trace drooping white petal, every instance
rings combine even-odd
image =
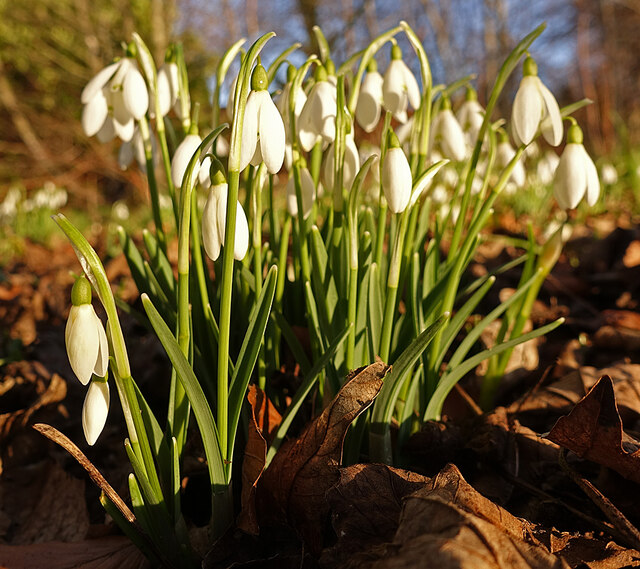
[[[242,128],[240,160],[240,171],[245,169],[251,161],[256,149],[258,132],[258,116],[260,105],[260,101],[256,91],[252,91],[247,100]]]
[[[248,222],[243,208],[239,201],[237,202],[236,223],[236,228],[234,246],[234,258],[239,261],[243,259],[248,251],[249,241],[249,233]]]
[[[122,142],[118,154],[118,162],[119,166],[122,170],[126,170],[130,166],[134,159],[134,150],[132,141]]]
[[[345,149],[343,167],[343,187],[349,190],[351,187],[360,167],[360,158],[358,150],[352,135],[345,136]],[[332,144],[328,150],[324,163],[323,172],[324,181],[327,188],[333,190],[334,186],[335,152],[335,148]]]
[[[220,184],[211,187],[202,214],[202,240],[207,256],[214,261],[219,257],[224,234],[220,232],[218,224],[218,204],[221,194],[227,195],[228,189],[227,184]]]
[[[383,102],[384,108],[392,113],[397,120],[397,115],[406,111],[408,100],[408,96],[405,88],[404,65],[401,60],[392,60],[389,65],[384,75],[383,86]]]
[[[304,219],[307,219],[312,210],[315,198],[315,188],[313,180],[307,168],[300,168],[301,194]],[[287,208],[290,215],[294,217],[298,215],[298,205],[293,174],[292,173],[286,185],[287,199]]]
[[[589,206],[594,206],[599,198],[600,190],[600,183],[597,170],[591,158],[583,147],[586,176],[586,199]]]
[[[310,151],[320,138],[326,143],[332,142],[335,137],[335,123],[337,111],[335,87],[327,81],[319,81],[314,85],[300,114],[297,126],[301,146],[306,151]]]
[[[262,158],[266,166],[269,173],[274,174],[280,170],[283,164],[285,148],[285,130],[282,118],[279,113],[268,92],[265,89],[261,97],[258,121],[259,142]]]
[[[413,109],[419,108],[421,101],[421,93],[416,79],[414,75],[402,60],[403,68],[404,87],[407,93],[408,100]]]
[[[529,144],[535,135],[543,115],[543,100],[539,88],[540,79],[536,76],[526,76],[521,79],[520,85],[515,97],[512,110],[512,118],[514,133],[521,142],[525,144]]]
[[[129,69],[123,81],[123,85],[122,89],[123,95],[123,99],[125,106],[135,120],[140,120],[146,113],[149,107],[149,95],[145,81],[142,75],[136,65],[132,64]]]
[[[444,109],[439,112],[435,136],[440,138],[440,142],[443,152],[446,157],[455,161],[460,161],[464,160],[467,154],[467,147],[463,131],[455,117],[451,109]]]
[[[553,146],[557,146],[561,143],[563,136],[563,125],[562,118],[559,106],[554,96],[548,88],[539,80],[538,83],[538,88],[544,103],[545,111],[545,117],[541,124],[542,133],[546,141]]]
[[[108,342],[105,330],[101,322],[94,312],[98,333],[99,345],[98,353],[93,373],[99,377],[103,377],[107,374],[109,359],[109,353]]]
[[[175,102],[172,95],[172,89],[170,81],[169,72],[165,64],[158,70],[157,79],[159,110],[161,115],[165,116],[169,113],[174,102]]]
[[[96,74],[87,84],[84,88],[81,94],[81,104],[87,104],[92,99],[96,92],[100,91],[110,80],[120,65],[121,61],[118,61],[109,65]]]
[[[515,150],[508,141],[503,141],[498,144],[496,152],[496,159],[497,165],[501,168],[505,168],[515,155]],[[522,187],[525,183],[526,175],[521,158],[516,164],[513,169],[510,178],[517,187]]]
[[[580,144],[570,143],[566,145],[557,167],[554,179],[553,191],[557,201],[561,208],[566,209],[572,209],[576,207],[586,192],[587,178],[584,156],[584,147]]]
[[[100,340],[98,328],[96,324],[97,317],[92,306],[88,303],[71,307],[65,330],[65,341],[67,353],[71,367],[76,376],[84,386],[88,383],[96,366],[100,345]]]
[[[198,171],[198,180],[200,184],[204,189],[208,189],[211,185],[210,169],[212,162],[210,156],[206,156],[202,161],[200,167]]]
[[[171,172],[173,184],[177,189],[181,187],[184,175],[190,160],[198,147],[202,141],[198,135],[190,134],[185,137],[176,150],[171,162]],[[194,174],[193,183],[195,183],[196,178]],[[193,172],[197,174],[198,170],[197,169]]]
[[[376,71],[372,71],[367,73],[362,83],[355,112],[355,118],[359,125],[368,133],[372,132],[375,128],[380,119],[383,96],[383,77]]]
[[[406,156],[401,148],[390,148],[387,152],[384,160],[382,174],[382,186],[390,211],[394,213],[400,213],[406,208],[410,200],[412,188],[412,176],[410,167]]]
[[[88,444],[93,447],[103,429],[108,415],[110,397],[108,383],[106,382],[92,381],[85,397],[82,414],[82,422],[84,434]]]
[[[104,144],[110,142],[116,135],[114,124],[112,117],[107,116],[101,128],[96,134],[97,139]]]
[[[101,128],[107,118],[108,112],[108,105],[107,100],[102,91],[103,90],[98,90],[93,97],[83,108],[81,123],[82,121],[82,127],[86,135],[90,137],[96,134]]]

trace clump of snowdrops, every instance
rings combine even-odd
[[[76,249],[84,274],[75,285],[66,336],[69,359],[79,380],[88,386],[82,420],[88,444],[95,444],[107,418],[110,384],[115,384],[129,434],[124,443],[133,468],[129,480],[135,522],[105,493],[101,503],[149,557],[170,566],[193,566],[197,557],[190,546],[180,506],[180,467],[191,415],[201,435],[209,473],[212,501],[211,538],[219,536],[233,523],[232,476],[238,444],[244,441],[242,411],[249,382],[255,382],[285,415],[267,455],[267,467],[304,400],[314,397],[320,406],[336,395],[349,371],[380,359],[394,366],[368,414],[358,419],[345,444],[347,458],[367,451],[372,460],[393,462],[406,440],[426,420],[439,419],[446,396],[463,376],[488,360],[481,401],[489,407],[514,347],[558,327],[561,320],[525,333],[525,325],[542,283],[562,250],[562,223],[540,243],[530,236],[524,256],[479,279],[468,278],[466,270],[480,244],[495,201],[505,189],[525,185],[523,154],[542,136],[551,147],[567,142],[554,175],[553,192],[561,209],[575,208],[584,196],[591,205],[598,199],[599,185],[593,164],[583,147],[582,132],[570,113],[583,103],[562,110],[539,77],[537,66],[527,50],[544,29],[539,27],[521,41],[505,61],[483,108],[468,77],[448,86],[433,84],[428,56],[408,23],[402,22],[336,68],[321,30],[316,29],[319,51],[297,68],[288,61],[297,44],[262,65],[261,54],[274,34],[266,34],[245,50],[245,39],[230,47],[218,65],[211,126],[198,125],[198,105],[192,105],[181,46],[172,46],[159,68],[141,38],[135,34],[123,57],[98,73],[84,89],[82,123],[87,136],[121,140],[119,158],[124,168],[135,160],[147,174],[155,228],[144,231],[140,248],[122,229],[121,243],[149,321],[172,362],[166,417],[155,416],[133,378],[114,297],[101,261],[85,239],[62,214],[54,218]],[[467,321],[495,281],[495,273],[521,265],[522,271],[518,290],[459,337]],[[300,385],[289,401],[271,385],[270,377],[285,364],[286,353],[293,354],[300,370]],[[508,120],[493,116],[508,77],[521,67],[523,76]],[[238,59],[241,67],[230,88],[226,123],[221,123],[220,98],[230,66]],[[477,351],[480,334],[498,318],[501,323],[494,346]],[[167,258],[168,236],[175,232],[178,243],[177,272]],[[107,315],[106,332],[91,305],[92,288]],[[169,199],[173,215],[162,220],[160,202]],[[396,38],[405,36],[413,52],[403,53]],[[294,330],[301,327],[309,334],[307,348]],[[391,444],[391,423],[399,426],[396,446]],[[390,60],[383,75],[378,70],[389,52]],[[419,80],[410,69],[420,67]]]

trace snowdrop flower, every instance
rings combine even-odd
[[[184,176],[190,161],[202,141],[200,137],[197,133],[197,128],[193,125],[191,133],[185,137],[176,150],[171,162],[171,174],[173,183],[176,188],[181,188]],[[198,179],[205,188],[210,185],[209,172],[211,165],[211,158],[207,156],[201,160],[199,169],[197,166],[193,173],[197,173]]]
[[[553,180],[559,162],[559,158],[553,151],[547,151],[537,163],[536,172],[539,181],[543,184],[550,184]]]
[[[567,136],[567,143],[560,159],[555,175],[553,186],[554,195],[562,209],[574,209],[586,194],[587,203],[592,207],[597,202],[600,191],[600,185],[596,167],[584,148],[583,143],[583,134],[581,129],[577,124],[573,124],[569,129]]]
[[[451,109],[451,104],[448,98],[444,98],[441,109],[434,119],[432,131],[434,144],[439,144],[443,155],[447,158],[459,162],[465,159],[467,155],[467,147],[464,134],[461,127]]]
[[[292,84],[297,70],[293,65],[289,65],[287,73],[287,82],[284,87],[276,105],[282,118],[285,130],[285,158],[284,160],[287,170],[291,170],[292,160],[292,149],[291,144],[292,136],[290,114],[290,104],[293,99],[294,111],[294,117],[296,124],[307,100],[307,96],[301,87],[297,87],[293,95],[291,92]]]
[[[563,132],[562,118],[558,104],[554,96],[538,77],[537,63],[530,57],[526,57],[523,66],[523,77],[515,97],[512,110],[512,133],[517,144],[529,144],[533,139],[539,127],[546,141],[553,146],[558,146],[562,140]]]
[[[369,170],[369,172],[372,176],[375,184],[379,184],[380,180],[379,175],[380,171],[378,162],[381,152],[380,148],[374,145],[365,142],[360,145],[359,152],[359,160],[362,165],[370,156],[375,155],[376,157],[376,161]]]
[[[93,446],[103,429],[108,415],[110,395],[107,380],[103,378],[97,378],[94,376],[85,397],[82,413],[82,422],[85,438],[90,446]]]
[[[335,140],[335,124],[337,112],[336,89],[334,85],[328,81],[327,71],[320,65],[316,70],[316,82],[313,86],[301,111],[297,125],[298,135],[301,147],[307,152],[311,150],[317,142],[322,142],[325,146]]]
[[[91,79],[82,91],[81,100],[83,104],[82,125],[87,136],[93,136],[102,130],[107,120],[112,120],[115,134],[124,141],[130,140],[133,135],[134,121],[142,118],[146,113],[149,107],[149,95],[145,81],[130,51],[127,56],[103,69]]]
[[[91,286],[85,277],[80,277],[74,284],[71,295],[72,303],[65,331],[65,341],[68,357],[72,370],[83,385],[87,385],[91,378],[92,374],[102,377],[106,376],[108,364],[108,346],[106,334],[102,324],[91,304]]]
[[[123,142],[120,148],[118,156],[118,164],[122,170],[126,170],[135,159],[140,169],[144,171],[146,168],[146,157],[143,138],[138,127],[136,125],[133,136],[130,141]],[[154,166],[158,166],[160,158],[158,151],[157,142],[154,134],[151,135],[152,154]]]
[[[300,169],[300,177],[302,201],[303,215],[304,219],[307,219],[311,213],[315,199],[316,193],[315,186],[311,175],[305,164]],[[286,185],[287,203],[287,209],[290,215],[294,217],[298,215],[298,205],[293,172],[292,172]]]
[[[500,140],[497,146],[496,153],[496,163],[499,168],[505,168],[517,153],[508,140],[506,132],[500,132]],[[518,188],[525,186],[526,174],[522,159],[522,156],[515,165],[512,171],[509,180]]]
[[[202,240],[207,256],[214,261],[218,258],[225,238],[228,185],[224,176],[222,167],[216,159],[211,168],[212,172],[211,176],[212,182],[202,216]],[[249,232],[247,219],[241,204],[237,202],[234,250],[234,258],[241,261],[246,255],[249,244]]]
[[[158,99],[161,116],[166,116],[175,105],[178,100],[179,90],[178,67],[174,61],[166,61],[158,70],[157,77]]]
[[[618,174],[616,168],[609,162],[602,164],[600,173],[603,184],[608,185],[613,185],[617,183],[618,179]]]
[[[284,159],[285,147],[285,130],[282,118],[267,89],[268,79],[266,71],[262,65],[258,63],[252,74],[252,89],[246,103],[242,133],[240,159],[240,172],[250,163],[255,166],[264,162],[269,173],[274,174],[280,170]]]
[[[391,212],[396,213],[400,213],[405,210],[410,201],[412,189],[412,176],[410,167],[404,151],[400,148],[400,144],[394,132],[390,131],[389,138],[389,146],[383,162],[382,177],[382,186],[385,197]]]
[[[402,60],[402,52],[399,46],[393,44],[391,54],[391,61],[384,75],[383,84],[383,102],[385,109],[391,112],[395,119],[402,123],[406,122],[408,117],[407,112],[407,108],[409,103],[415,110],[420,106],[421,96],[418,84],[413,74]]]
[[[381,115],[381,110],[383,99],[383,78],[377,70],[377,65],[375,59],[371,59],[367,67],[367,73],[362,83],[355,111],[355,119],[365,132],[369,133],[373,131],[378,123]]]
[[[360,168],[360,157],[354,139],[353,132],[345,136],[345,148],[343,166],[343,187],[349,190]],[[335,153],[335,143],[329,147],[324,163],[323,172],[324,183],[328,191],[333,191],[334,187]]]
[[[465,100],[459,108],[456,114],[458,122],[465,134],[466,141],[468,145],[472,146],[474,145],[484,119],[485,110],[480,104],[477,99],[477,92],[472,88],[468,86],[465,97]]]

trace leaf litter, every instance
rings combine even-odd
[[[532,315],[536,325],[560,313],[568,316],[567,324],[538,345],[538,368],[520,371],[518,380],[500,395],[502,406],[479,416],[454,392],[448,401],[443,422],[429,423],[399,450],[401,469],[379,464],[343,464],[342,445],[351,424],[373,402],[388,370],[381,362],[355,372],[335,399],[301,433],[285,442],[265,471],[266,453],[283,412],[255,387],[248,392],[249,428],[243,463],[242,508],[236,528],[206,556],[203,567],[341,567],[536,568],[541,567],[608,569],[640,566],[640,554],[632,542],[640,524],[639,469],[640,395],[640,320],[638,316],[638,232],[620,230],[601,240],[580,240],[569,244]],[[2,368],[0,514],[0,567],[41,567],[45,555],[48,567],[122,568],[147,567],[145,560],[104,515],[98,516],[87,500],[92,488],[82,470],[29,426],[37,421],[52,423],[67,432],[73,440],[82,440],[77,419],[66,410],[80,407],[58,346],[34,338],[61,337],[72,256],[62,246],[53,252],[54,263],[38,250],[33,261],[9,267],[0,295],[0,322],[21,347]],[[123,496],[127,493],[118,467],[121,438],[115,428],[102,453],[88,455]],[[478,379],[470,376],[461,387],[473,400]],[[506,274],[500,290],[514,285]],[[3,339],[3,355],[9,354],[10,342]],[[121,278],[122,267],[115,262],[112,269]],[[197,456],[197,444],[187,448]]]

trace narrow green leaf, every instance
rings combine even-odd
[[[564,318],[560,318],[554,322],[532,331],[517,338],[481,352],[470,358],[460,365],[443,375],[427,407],[423,420],[439,420],[443,405],[446,398],[449,393],[460,379],[483,361],[493,356],[501,353],[517,345],[546,334],[556,328],[564,322]]]
[[[170,359],[184,388],[194,413],[202,439],[207,461],[211,483],[215,487],[227,484],[226,470],[220,452],[217,430],[213,416],[203,391],[193,371],[170,330],[148,297],[143,295],[142,300],[147,315],[155,331]]]

